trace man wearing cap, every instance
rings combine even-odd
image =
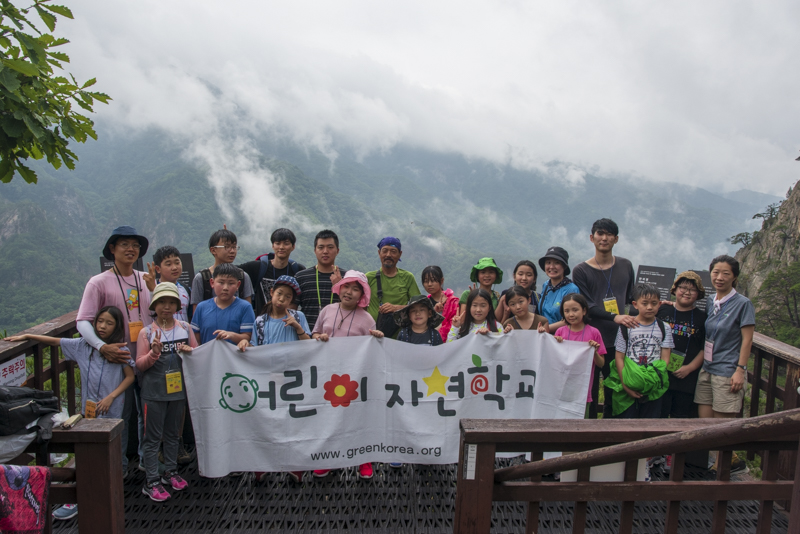
[[[147,252],[149,241],[130,226],[121,226],[114,229],[103,249],[103,257],[114,262],[113,268],[91,278],[86,285],[77,316],[77,329],[85,340],[110,362],[117,363],[127,362],[136,352],[136,340],[141,329],[153,321],[147,311],[150,305],[150,295],[144,279],[144,273],[133,269],[133,264]],[[98,311],[103,307],[109,305],[118,307],[122,313],[124,323],[123,328],[125,343],[105,343],[95,334],[92,322]],[[125,398],[123,413],[125,424],[122,436],[122,442],[125,447],[128,439],[128,420],[134,403],[134,395],[128,394]],[[123,454],[123,469],[127,469],[127,456]]]
[[[367,279],[371,289],[371,297],[367,310],[378,323],[378,329],[382,329],[378,316],[386,314],[390,316],[389,320],[394,324],[392,314],[406,306],[411,297],[420,294],[414,275],[407,271],[397,268],[397,264],[402,256],[401,241],[396,237],[385,237],[378,244],[381,266],[379,270],[366,273]]]
[[[570,272],[568,251],[560,247],[550,247],[544,256],[538,260],[539,265],[548,278],[543,284],[539,307],[539,313],[548,320],[550,333],[554,334],[558,329],[566,324],[561,314],[561,303],[565,295],[581,292],[568,276]]]

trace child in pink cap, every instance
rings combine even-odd
[[[385,337],[382,332],[375,329],[376,325],[375,321],[365,308],[369,305],[371,293],[365,274],[354,269],[346,272],[344,277],[332,287],[332,293],[339,295],[340,302],[327,305],[322,309],[312,332],[312,338],[325,342],[331,338],[370,335],[380,338]],[[359,466],[359,474],[361,478],[370,479],[373,475],[373,468],[371,463],[366,463]],[[328,475],[329,469],[314,470],[314,477],[324,477]]]

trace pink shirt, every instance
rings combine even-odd
[[[577,332],[573,332],[570,328],[568,324],[557,329],[555,336],[561,337],[565,340],[574,341],[581,341],[588,342],[593,340],[600,344],[597,350],[598,354],[603,355],[607,354],[603,342],[601,333],[595,328],[589,325],[585,325],[584,330]],[[589,391],[587,397],[587,402],[592,402],[591,390],[592,391],[594,373],[593,368],[590,377]]]
[[[326,305],[321,311],[314,326],[312,333],[326,333],[330,338],[337,337],[344,337],[370,335],[369,330],[374,330],[376,326],[375,320],[372,317],[364,308],[357,308],[351,311],[347,311],[340,308],[340,303]]]
[[[120,309],[124,322],[123,328],[125,337],[132,355],[136,355],[136,340],[131,340],[129,336],[128,321],[142,321],[144,326],[153,322],[149,312],[150,300],[150,293],[145,284],[143,277],[144,273],[136,271],[130,276],[124,277],[116,275],[111,269],[93,277],[87,282],[77,315],[77,321],[85,320],[93,322],[98,311],[105,306],[114,306]]]

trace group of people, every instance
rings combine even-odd
[[[334,337],[362,336],[391,337],[403,342],[435,346],[471,335],[501,335],[515,329],[538,331],[555,339],[588,343],[594,348],[586,417],[598,398],[601,374],[604,388],[603,418],[733,417],[741,410],[755,320],[752,303],[735,289],[739,271],[738,261],[727,255],[715,257],[708,268],[715,294],[707,296],[700,277],[693,271],[679,273],[670,291],[676,300],[663,301],[654,285],[636,283],[631,262],[612,253],[619,239],[619,226],[608,218],[594,222],[589,236],[596,254],[570,269],[568,251],[554,245],[537,262],[522,260],[513,269],[511,286],[499,293],[495,288],[503,283],[504,272],[491,257],[481,258],[470,272],[471,287],[458,295],[446,287],[443,270],[429,265],[419,275],[425,292],[421,294],[414,274],[397,267],[403,254],[401,240],[388,236],[378,242],[379,269],[365,273],[338,267],[339,238],[332,230],[319,231],[314,240],[315,265],[308,268],[289,258],[297,243],[293,231],[279,228],[271,236],[273,252],[236,266],[237,236],[227,228],[213,233],[208,245],[215,264],[197,273],[189,291],[177,281],[182,271],[179,250],[169,245],[156,250],[146,272],[134,271],[134,264],[147,253],[149,241],[130,226],[117,227],[107,241],[102,254],[114,264],[111,269],[91,278],[86,287],[76,321],[81,339],[62,339],[28,335],[8,339],[12,341],[28,338],[60,346],[65,358],[78,362],[82,379],[82,410],[85,416],[124,418],[123,469],[127,468],[128,425],[134,404],[139,408],[139,466],[147,473],[143,493],[157,502],[188,486],[178,472],[177,458],[187,410],[181,360],[194,348],[216,338],[229,342],[245,352],[254,346],[311,339],[324,342]],[[53,513],[59,520],[75,516],[78,505],[66,505]],[[372,478],[372,464],[358,466],[361,478]],[[706,312],[697,307],[698,300],[708,297]],[[537,292],[539,269],[546,276]],[[315,470],[313,476],[324,477],[330,470]],[[163,474],[159,469],[159,452],[163,454]],[[303,472],[288,473],[299,482]]]

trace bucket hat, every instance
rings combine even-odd
[[[108,239],[102,251],[104,257],[109,260],[114,260],[114,256],[111,254],[109,246],[114,243],[119,239],[123,237],[132,237],[137,239],[140,245],[139,258],[143,257],[146,253],[149,245],[149,242],[146,237],[139,235],[133,226],[119,226],[113,230],[111,235]]]
[[[175,298],[178,302],[177,312],[182,309],[180,298],[176,285],[170,282],[161,282],[156,287],[152,294],[149,309],[154,312],[155,306],[158,300],[167,297]]]
[[[361,285],[363,293],[361,299],[358,301],[357,306],[363,308],[367,307],[369,304],[371,296],[371,290],[365,274],[359,271],[354,270],[350,270],[345,273],[343,278],[332,287],[332,293],[339,295],[341,286],[347,283],[353,282],[357,282]]]
[[[433,301],[424,295],[415,295],[409,300],[407,305],[394,313],[393,316],[395,323],[402,328],[410,326],[411,323],[409,315],[410,308],[416,304],[424,304],[427,308],[431,310],[432,314],[428,321],[429,328],[436,328],[440,326],[444,319],[442,315],[435,311]]]
[[[705,289],[702,280],[698,274],[692,271],[684,271],[677,276],[674,282],[670,291],[671,294],[675,295],[677,287],[680,281],[684,279],[688,280],[694,284],[698,290],[698,300],[705,298]]]
[[[567,251],[560,247],[550,247],[547,251],[545,255],[538,260],[538,264],[544,272],[545,266],[545,261],[548,259],[554,259],[561,262],[564,266],[564,276],[570,275],[570,268],[568,263],[569,259],[569,255]]]
[[[503,272],[497,265],[494,259],[489,257],[485,257],[480,259],[478,263],[474,266],[472,268],[470,275],[470,280],[474,283],[478,283],[477,275],[479,271],[488,268],[494,268],[497,273],[497,277],[494,284],[501,284],[503,277]]]

